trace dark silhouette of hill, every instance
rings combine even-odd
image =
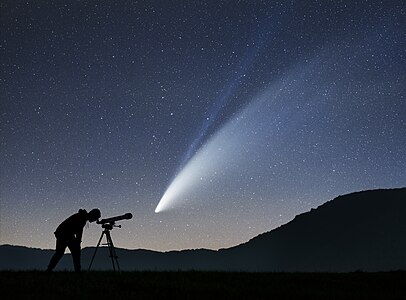
[[[338,197],[310,211],[297,216],[290,222],[270,232],[259,235],[246,243],[230,249],[224,250],[228,259],[240,259],[240,266],[232,268],[255,271],[325,271],[329,272],[362,270],[367,271],[382,271],[406,269],[406,188],[389,190],[377,190],[354,193]]]
[[[338,197],[308,212],[296,216],[292,221],[269,232],[260,235],[243,244],[230,248],[217,251],[203,249],[165,252],[158,252],[146,250],[135,250],[117,249],[121,270],[210,270],[233,271],[263,271],[346,272],[359,270],[372,271],[406,270],[406,188],[400,189],[364,191]],[[1,245],[0,250],[0,269],[45,269],[54,251],[6,245]],[[111,269],[111,263],[106,248],[100,248],[91,269]],[[82,252],[82,267],[86,270],[95,248],[85,248]],[[64,257],[56,269],[72,269],[72,259]]]

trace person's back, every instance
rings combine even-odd
[[[71,216],[62,222],[57,228],[55,232],[55,236],[58,238],[62,238],[68,240],[73,239],[71,238],[82,236],[83,228],[85,225],[88,219],[86,210],[80,208],[79,212]]]

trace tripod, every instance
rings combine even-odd
[[[120,269],[118,261],[118,257],[116,254],[115,248],[109,231],[113,229],[113,227],[117,227],[121,228],[121,225],[116,226],[114,222],[110,222],[112,223],[106,223],[102,225],[103,230],[100,238],[97,245],[92,258],[89,266],[88,271],[90,271],[92,265],[98,249],[101,243],[102,239],[104,235],[106,236],[107,244],[110,256],[112,262],[113,270],[116,271],[116,267],[120,273]]]

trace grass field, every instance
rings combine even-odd
[[[71,299],[75,300],[84,299],[210,299],[296,299],[300,298],[321,299],[406,299],[406,272],[370,273],[359,272],[342,274],[330,273],[244,273],[209,272],[124,272],[120,273],[91,271],[87,273],[77,274],[70,272],[56,272],[49,274],[38,271],[19,272],[3,271],[0,274],[1,299]]]

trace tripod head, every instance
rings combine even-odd
[[[110,222],[112,223],[108,223],[102,224],[102,228],[106,230],[110,230],[109,231],[113,229],[113,227],[116,227],[121,228],[121,225],[115,225],[115,222]]]

